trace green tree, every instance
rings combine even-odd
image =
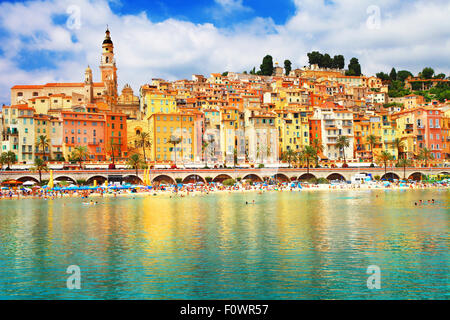
[[[361,74],[361,66],[357,58],[353,57],[350,61],[349,65],[348,66],[348,70],[347,74],[351,76],[360,76]]]
[[[321,66],[322,62],[323,56],[320,52],[316,51],[314,51],[307,54],[309,61],[309,65],[313,65],[316,64],[320,66]]]
[[[316,153],[316,167],[318,166],[319,156],[323,151],[324,150],[324,146],[323,145],[319,139],[315,138],[311,143],[311,145],[314,149]]]
[[[309,165],[310,161],[314,161],[316,159],[317,155],[317,153],[315,149],[311,146],[305,146],[301,152],[300,153],[300,158],[307,162],[307,172],[309,175]]]
[[[431,79],[433,76],[435,72],[434,69],[433,69],[429,67],[425,67],[420,74],[420,78],[425,79]]]
[[[146,153],[146,149],[150,148],[152,144],[151,141],[149,132],[142,132],[144,131],[138,133],[135,139],[135,146],[138,148],[142,148],[144,159],[145,163],[147,160]]]
[[[395,69],[396,68],[392,68],[392,69],[389,75],[390,79],[393,81],[397,80],[397,73]]]
[[[440,73],[434,76],[436,77],[433,78],[440,79],[445,79],[446,75],[444,73]]]
[[[43,158],[44,162],[46,159],[46,151],[49,147],[50,149],[50,139],[48,139],[46,135],[41,135],[37,138],[36,145],[38,148],[42,148]]]
[[[290,60],[285,60],[284,63],[285,74],[288,75],[289,75],[292,69],[292,65]]]
[[[345,59],[343,55],[335,55],[332,62],[332,67],[336,69],[344,69],[345,65]]]
[[[48,168],[46,164],[43,159],[36,157],[34,161],[34,166],[32,169],[33,171],[37,171],[39,175],[39,182],[42,186],[42,171],[48,171]]]
[[[382,81],[386,81],[391,79],[390,78],[389,75],[383,72],[378,72],[380,73],[376,73],[376,77],[382,80]]]
[[[173,145],[172,151],[173,149],[174,153],[175,165],[177,162],[176,157],[177,155],[176,150],[176,146],[182,141],[181,137],[171,136],[168,142]]]
[[[230,72],[226,71],[222,73],[222,76],[226,77],[227,75],[228,77],[228,73]]]
[[[377,142],[378,138],[375,135],[371,134],[368,136],[367,137],[367,142],[369,143],[371,152],[371,161],[373,165],[374,157],[374,149],[373,151],[374,146]]]
[[[325,68],[332,68],[333,64],[333,60],[329,54],[327,53],[325,53],[322,57],[321,63],[320,67]]]
[[[282,157],[283,161],[287,161],[289,165],[289,168],[291,168],[291,163],[294,162],[295,162],[296,154],[292,149],[288,149],[287,151],[283,152],[283,153]]]
[[[405,145],[402,139],[398,138],[395,138],[392,143],[394,147],[397,151],[398,156],[398,160],[400,160],[403,153],[403,151],[405,147]]]
[[[423,148],[422,150],[421,148],[417,159],[425,161],[425,166],[428,167],[428,161],[434,159],[432,152],[427,148]]]
[[[378,156],[378,161],[382,162],[384,164],[385,170],[385,177],[387,173],[387,162],[393,159],[393,157],[388,151],[384,150]]]
[[[413,77],[413,75],[410,71],[404,70],[402,70],[397,72],[397,80],[402,81],[400,82],[404,82],[408,77]]]
[[[75,161],[79,163],[80,167],[81,169],[82,167],[82,162],[88,159],[89,154],[87,146],[76,146],[69,157],[71,161]]]
[[[135,169],[136,176],[138,176],[138,169],[142,168],[145,164],[145,162],[142,158],[140,154],[136,153],[133,153],[127,160],[127,166],[133,169]]]
[[[6,152],[3,152],[0,156],[0,161],[2,168],[5,163],[7,165],[7,169],[10,169],[11,165],[17,162],[17,158],[14,152],[10,151]]]
[[[348,137],[346,136],[341,135],[337,140],[336,146],[338,149],[343,151],[344,164],[346,163],[345,150],[345,148],[348,148],[350,144],[350,141]]]
[[[268,55],[266,55],[263,59],[262,63],[260,66],[261,75],[267,76],[271,76],[273,73],[274,68],[273,65],[273,61],[272,56]]]
[[[399,160],[397,164],[398,166],[403,167],[403,179],[406,179],[406,168],[407,166],[411,166],[412,163],[411,160],[406,158],[403,158]]]

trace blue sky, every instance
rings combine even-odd
[[[249,10],[243,10],[232,15],[221,18],[211,13],[215,9],[220,9],[220,4],[212,0],[197,0],[193,1],[173,0],[160,0],[148,1],[142,0],[140,1],[127,1],[126,4],[118,2],[111,2],[111,6],[115,12],[122,14],[136,14],[142,11],[146,12],[152,21],[159,22],[172,18],[189,21],[196,23],[213,23],[218,26],[225,27],[244,20],[250,20],[257,17],[264,17],[273,19],[275,23],[280,24],[285,23],[287,19],[295,14],[295,6],[293,1],[289,0],[266,1],[256,0],[243,0],[241,5]]]
[[[98,67],[106,23],[110,26],[114,43],[120,87],[128,82],[135,91],[153,78],[164,78],[170,80],[190,78],[192,74],[206,74],[216,72],[249,70],[254,67],[258,68],[264,55],[269,54],[282,64],[285,59],[291,60],[294,68],[307,65],[307,52],[318,50],[332,55],[343,54],[347,64],[351,57],[358,57],[365,75],[372,75],[380,71],[389,72],[393,65],[398,70],[406,69],[416,74],[426,66],[433,67],[437,72],[450,73],[450,2],[446,0],[280,0],[276,1],[258,0],[197,0],[193,1],[171,0],[133,1],[112,0],[30,0],[28,1],[0,1],[0,40],[3,45],[0,50],[0,103],[9,103],[10,88],[16,84],[37,84],[49,82],[82,81],[85,67],[91,65],[96,81],[99,77]]]

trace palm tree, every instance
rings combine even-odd
[[[11,151],[7,151],[9,152],[3,152],[0,156],[0,162],[3,168],[4,163],[5,164],[7,164],[7,169],[10,169],[11,164],[13,164],[17,162],[17,159],[15,153]]]
[[[209,136],[208,140],[208,144],[210,147],[210,157],[213,158],[215,153],[215,146],[214,144],[215,140],[214,136],[210,135],[212,136]]]
[[[152,144],[150,138],[150,133],[146,132],[139,132],[141,133],[137,134],[135,142],[135,146],[142,149],[145,163],[147,160],[145,149],[146,151],[146,149],[151,147]]]
[[[38,148],[42,148],[43,154],[43,159],[45,162],[46,155],[46,151],[44,151],[50,147],[50,139],[48,139],[46,135],[40,135],[37,140],[36,142],[36,146],[37,144]]]
[[[387,173],[387,162],[393,159],[393,156],[387,151],[383,150],[379,156],[378,155],[378,160],[384,164],[385,170],[385,177]]]
[[[307,172],[309,175],[309,170],[310,166],[309,165],[310,161],[316,159],[317,157],[317,153],[315,149],[311,146],[305,146],[303,150],[301,152],[301,158],[302,158],[306,161],[307,165]]]
[[[294,160],[295,162],[296,154],[292,149],[288,149],[287,151],[283,153],[283,160],[288,162],[289,166],[289,168],[291,168],[291,164]]]
[[[316,167],[318,166],[319,156],[323,151],[324,149],[324,147],[320,140],[316,138],[311,142],[311,146],[315,149],[317,155],[316,160]]]
[[[371,134],[366,138],[369,144],[371,152],[371,165],[373,165],[374,157],[374,152],[373,148],[375,144],[376,144],[378,139],[375,135]]]
[[[403,167],[403,174],[404,172],[403,178],[405,181],[406,177],[406,167],[411,165],[411,160],[406,158],[403,158],[398,161],[397,165]]]
[[[48,171],[48,168],[45,162],[40,158],[36,157],[34,161],[34,166],[32,170],[35,171],[37,171],[39,174],[39,181],[42,186],[42,171]]]
[[[136,170],[136,176],[138,176],[138,169],[142,168],[144,166],[145,162],[141,157],[141,155],[137,153],[134,153],[129,157],[127,161],[127,165],[131,168]]]
[[[175,164],[177,163],[176,158],[176,145],[180,143],[182,139],[180,138],[182,137],[171,136],[169,139],[169,143],[173,145],[173,148],[175,160]]]
[[[72,153],[72,157],[71,158],[76,161],[79,162],[80,166],[80,170],[82,167],[82,162],[87,159],[89,155],[87,146],[77,146]]]
[[[343,151],[344,164],[346,164],[345,149],[345,148],[349,147],[350,142],[348,137],[346,136],[341,135],[337,140],[337,144],[336,145],[339,149]]]
[[[401,156],[399,155],[403,154],[403,151],[405,147],[405,145],[402,139],[398,138],[395,138],[392,143],[397,151],[398,156],[398,160],[400,160]]]
[[[420,160],[424,160],[425,162],[425,166],[428,167],[428,160],[434,159],[433,155],[429,149],[427,148],[423,148],[422,150],[421,148],[418,158]]]
[[[207,162],[206,149],[208,148],[209,144],[209,142],[205,141],[203,141],[202,144],[202,157],[204,158],[203,160],[205,163],[205,167],[207,166]]]
[[[111,137],[109,145],[109,148],[108,148],[111,155],[111,159],[113,164],[115,163],[115,152],[116,148],[114,143],[114,139],[115,138]]]

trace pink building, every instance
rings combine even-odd
[[[88,146],[89,160],[106,161],[105,137],[106,125],[106,119],[104,114],[96,113],[91,113],[68,111],[61,111],[61,118],[63,122],[63,142],[65,146],[65,158],[67,159],[69,154],[73,151],[76,146]]]
[[[416,120],[417,130],[417,141],[419,150],[425,147],[430,150],[432,154],[435,159],[439,160],[443,158],[442,151],[443,153],[442,134],[441,126],[442,124],[442,112],[441,110],[426,108],[419,108],[414,110]]]

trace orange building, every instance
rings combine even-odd
[[[105,139],[106,151],[106,155],[111,159],[124,158],[128,156],[127,149],[127,115],[122,113],[111,113],[109,112],[105,114],[106,118],[106,134]]]

